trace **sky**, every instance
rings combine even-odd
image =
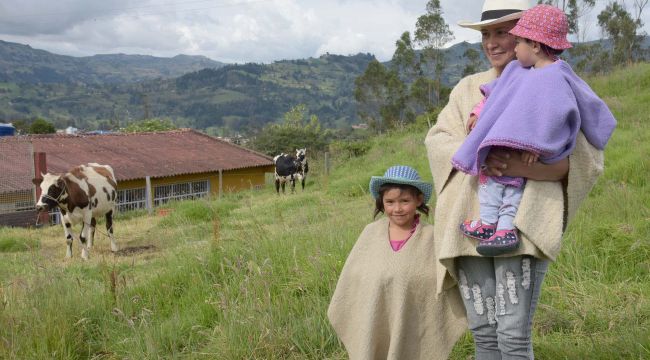
[[[0,0],[0,40],[25,44],[57,54],[76,56],[122,53],[170,57],[180,54],[204,56],[227,63],[268,63],[279,60],[317,57],[325,53],[348,55],[359,53],[372,53],[381,61],[390,60],[395,48],[395,42],[404,31],[414,31],[417,18],[425,13],[426,0],[89,0]],[[463,41],[480,42],[480,32],[459,27],[455,24],[461,20],[479,21],[481,10],[482,0],[441,0],[443,15],[455,37],[451,44]],[[606,4],[607,0],[597,0],[597,6],[587,17],[587,40],[600,37],[596,16]],[[643,18],[645,31],[650,33],[650,9],[645,9]],[[627,0],[628,9],[632,9],[633,0]]]

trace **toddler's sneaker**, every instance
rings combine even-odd
[[[484,256],[498,256],[515,250],[519,247],[520,241],[516,229],[510,229],[506,230],[498,230],[488,239],[479,243],[476,248],[478,253]]]
[[[481,241],[485,241],[491,238],[495,232],[497,226],[488,224],[483,224],[481,220],[467,220],[460,225],[460,230],[464,235]]]

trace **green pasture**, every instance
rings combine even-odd
[[[379,175],[392,164],[407,164],[416,167],[427,180],[431,180],[423,144],[426,128],[416,127],[370,139],[358,157],[342,150],[332,156],[328,174],[322,158],[310,159],[310,176],[305,191],[278,196],[272,186],[206,200],[170,204],[167,215],[139,213],[122,215],[115,220],[115,234],[121,250],[112,255],[107,237],[98,232],[90,261],[81,261],[77,242],[72,259],[64,260],[65,243],[61,227],[37,229],[0,228],[0,359],[346,359],[346,354],[326,320],[326,310],[344,260],[363,227],[372,220],[372,202],[366,186],[371,175]],[[641,64],[588,82],[610,105],[620,124],[605,152],[606,170],[566,232],[563,251],[549,270],[533,329],[537,359],[650,359],[650,188],[647,181],[650,174],[650,64]],[[473,355],[472,337],[467,333],[455,347],[452,359],[467,359]]]

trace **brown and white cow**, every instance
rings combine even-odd
[[[117,186],[113,170],[110,166],[92,163],[75,167],[64,175],[48,174],[42,175],[43,179],[35,179],[34,183],[41,188],[41,196],[36,205],[37,211],[47,211],[59,207],[62,217],[62,223],[64,227],[67,245],[66,258],[72,257],[72,245],[74,238],[71,230],[72,226],[81,223],[82,227],[80,234],[81,256],[84,260],[88,258],[88,251],[93,245],[96,222],[97,217],[106,216],[106,228],[111,241],[111,250],[114,252],[118,250],[113,234],[113,224],[112,217],[114,212],[117,193]]]

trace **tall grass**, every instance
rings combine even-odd
[[[64,242],[60,227],[32,230],[0,228],[0,244],[10,244],[0,251],[0,359],[154,359],[344,359],[347,355],[326,320],[326,310],[344,260],[364,225],[372,220],[372,204],[367,188],[370,175],[379,175],[392,164],[407,164],[416,167],[427,180],[431,180],[422,142],[426,129],[412,129],[371,139],[371,147],[363,157],[333,159],[329,177],[325,175],[322,161],[313,162],[306,190],[279,196],[271,189],[232,194],[219,199],[171,204],[168,216],[124,216],[115,223],[116,236],[123,252],[111,255],[106,238],[99,234],[89,262],[83,262],[77,257],[63,262]],[[561,257],[550,267],[533,330],[537,359],[650,359],[650,192],[647,185],[650,128],[647,109],[650,67],[646,63],[604,78],[589,79],[596,91],[608,101],[620,123],[606,152],[606,171],[568,229]],[[455,347],[452,359],[467,359],[473,352],[472,337],[467,333]]]

